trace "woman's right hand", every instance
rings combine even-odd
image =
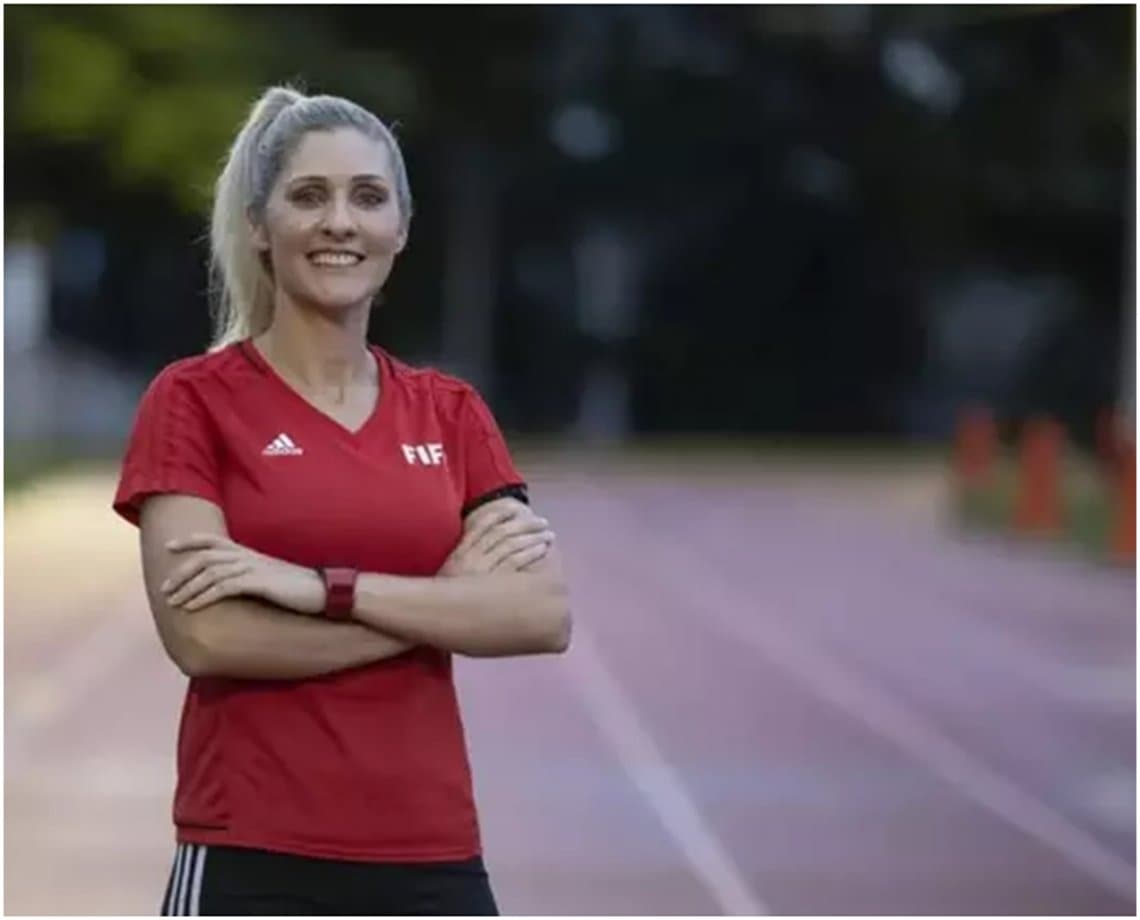
[[[489,503],[474,511],[465,519],[463,535],[441,568],[439,574],[445,576],[485,574],[498,570],[519,571],[545,556],[555,539],[547,520],[537,515],[524,503],[512,498],[503,498]]]

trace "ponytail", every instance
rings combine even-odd
[[[249,220],[263,205],[267,191],[257,187],[266,178],[259,174],[259,147],[267,129],[282,112],[305,97],[289,87],[271,87],[257,100],[231,148],[225,165],[217,181],[211,224],[211,253],[210,270],[211,288],[214,294],[214,335],[211,348],[216,350],[244,338],[264,332],[272,319],[273,303],[272,283],[259,255],[249,241]]]

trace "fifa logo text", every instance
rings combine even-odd
[[[418,463],[422,465],[441,465],[444,459],[443,445],[439,443],[429,443],[416,445],[402,444],[401,446],[405,459],[410,466]]]

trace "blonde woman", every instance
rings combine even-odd
[[[451,655],[504,656],[563,652],[569,644],[570,617],[560,561],[548,523],[530,511],[524,482],[488,409],[471,385],[431,369],[413,369],[365,340],[370,310],[408,236],[413,204],[399,144],[377,117],[348,100],[273,88],[256,102],[218,180],[211,233],[221,297],[216,340],[210,352],[173,363],[158,375],[141,400],[113,508],[140,529],[143,574],[161,642],[189,680],[179,732],[174,810],[177,848],[162,914],[211,914],[497,914],[484,865],[464,735],[453,682]]]

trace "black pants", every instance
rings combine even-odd
[[[368,863],[321,859],[242,848],[182,844],[178,846],[162,909],[162,916],[223,915],[449,915],[497,916],[498,910],[481,857],[461,862],[407,863]]]

